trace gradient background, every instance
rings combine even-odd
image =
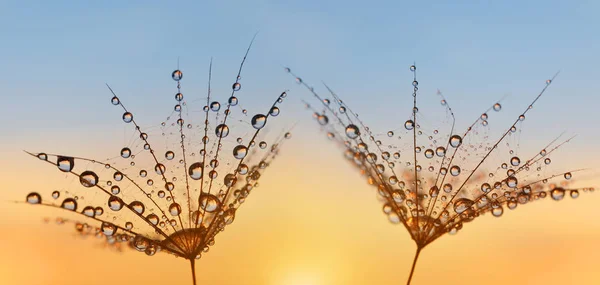
[[[506,128],[557,69],[563,72],[527,118],[520,148],[533,151],[564,131],[579,136],[552,157],[559,170],[590,168],[587,172],[575,175],[581,185],[598,186],[600,102],[598,82],[600,3],[596,1],[460,1],[456,4],[417,4],[413,1],[340,1],[332,4],[319,1],[225,1],[221,3],[137,1],[68,2],[58,1],[1,1],[0,6],[0,97],[1,168],[0,235],[0,284],[191,284],[188,261],[161,254],[150,258],[137,252],[117,253],[99,247],[96,242],[75,237],[73,227],[42,223],[43,217],[63,216],[64,212],[10,203],[35,190],[47,195],[65,180],[57,171],[24,154],[22,149],[102,158],[119,150],[124,139],[120,113],[111,106],[104,82],[110,83],[130,109],[136,110],[136,119],[147,126],[157,124],[170,112],[175,84],[169,77],[180,55],[187,97],[203,98],[210,56],[214,56],[213,89],[224,100],[247,44],[255,32],[259,33],[243,74],[244,108],[263,108],[286,87],[291,89],[277,121],[281,127],[299,123],[281,155],[261,179],[261,186],[239,211],[234,225],[218,236],[216,245],[197,264],[199,284],[325,285],[330,284],[404,284],[415,248],[405,229],[388,224],[373,189],[367,186],[323,135],[299,100],[312,100],[281,68],[288,65],[310,82],[326,81],[374,128],[382,132],[398,127],[410,114],[411,75],[407,66],[417,61],[423,106],[436,103],[435,90],[440,88],[452,103],[460,129],[505,94]],[[423,250],[412,284],[599,284],[600,195],[583,193],[579,199],[556,202],[547,200],[508,211],[499,220],[487,215],[467,225],[458,235],[443,237]]]

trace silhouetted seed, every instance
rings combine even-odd
[[[162,251],[190,260],[193,270],[195,260],[216,243],[214,237],[234,221],[237,210],[246,200],[257,184],[263,172],[275,158],[284,139],[291,138],[291,133],[285,132],[276,136],[277,140],[268,140],[270,135],[260,130],[265,127],[268,117],[278,117],[281,113],[280,105],[287,96],[286,92],[278,93],[271,104],[250,119],[246,119],[247,109],[232,108],[240,103],[238,97],[228,95],[227,105],[223,105],[211,95],[210,80],[213,71],[209,70],[208,96],[201,100],[200,107],[205,111],[198,116],[192,114],[198,107],[187,105],[199,100],[185,101],[181,90],[182,72],[178,68],[171,75],[176,82],[175,103],[169,106],[170,115],[156,128],[141,127],[110,87],[111,103],[119,108],[124,122],[128,123],[134,133],[119,147],[121,156],[100,160],[68,157],[44,153],[29,154],[40,160],[54,164],[67,176],[75,175],[82,186],[86,187],[86,197],[76,194],[77,189],[63,192],[52,191],[52,200],[42,202],[42,197],[37,193],[27,194],[26,203],[39,204],[72,211],[82,219],[90,219],[96,226],[76,222],[76,230],[83,235],[91,234],[101,238],[110,246],[122,243],[150,256]],[[239,91],[241,87],[239,73],[232,87],[233,92]],[[75,160],[86,168],[81,172],[74,172]],[[234,140],[227,140],[229,132],[239,131]],[[102,206],[112,210],[105,214]],[[83,210],[77,211],[79,202]],[[195,270],[192,271],[195,285]]]
[[[547,182],[564,176],[566,180],[571,179],[573,173],[542,174],[551,161],[547,156],[566,141],[555,145],[555,140],[530,157],[517,156],[514,141],[521,138],[515,135],[527,112],[546,90],[546,86],[512,125],[508,126],[498,140],[489,140],[487,135],[489,114],[491,110],[498,112],[503,107],[498,103],[493,104],[462,132],[456,130],[454,113],[445,97],[438,91],[444,111],[438,113],[445,114],[447,127],[429,126],[425,111],[421,113],[417,102],[418,82],[416,76],[416,68],[413,64],[410,69],[413,73],[411,102],[414,102],[409,117],[401,128],[387,131],[387,136],[372,130],[328,87],[330,99],[322,96],[288,69],[289,73],[311,93],[322,105],[316,108],[311,107],[310,103],[305,103],[329,138],[340,146],[346,158],[366,179],[368,184],[376,187],[378,196],[383,202],[383,212],[391,223],[403,225],[417,245],[417,249],[408,281],[410,283],[420,251],[429,244],[447,233],[455,234],[462,229],[463,225],[488,212],[497,217],[503,216],[505,206],[513,211],[518,206],[542,199],[549,194],[555,200],[562,200],[567,190],[573,199],[579,196],[579,189],[554,188],[556,184]],[[509,153],[510,157],[498,157],[503,153]],[[563,181],[560,185],[566,188],[568,184]],[[343,132],[347,136],[335,136]],[[507,152],[498,148],[508,148]],[[388,138],[396,138],[392,142]]]

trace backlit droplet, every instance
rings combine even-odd
[[[41,196],[37,193],[33,192],[29,194],[28,194],[26,198],[26,201],[31,204],[37,204],[41,203]]]
[[[552,190],[551,191],[551,196],[554,200],[558,201],[563,199],[565,195],[565,190],[562,188],[556,188]]]
[[[197,180],[201,179],[203,172],[203,168],[201,163],[199,162],[198,162],[191,164],[188,171],[189,175],[192,179]]]
[[[461,170],[459,166],[455,165],[450,168],[450,174],[453,176],[458,176],[460,174]]]
[[[155,171],[158,175],[162,175],[166,172],[166,168],[164,164],[159,163],[155,165]]]
[[[53,191],[52,194],[52,198],[57,199],[60,197],[60,192],[58,191]]]
[[[178,216],[181,212],[181,207],[180,205],[176,203],[172,203],[169,207],[169,213],[173,216]]]
[[[122,117],[124,122],[127,123],[131,123],[133,119],[133,117],[132,113],[128,112],[125,112]]]
[[[138,201],[134,201],[129,204],[129,205],[133,210],[140,214],[143,214],[145,210],[145,208],[144,204]]]
[[[121,152],[121,157],[125,158],[129,158],[131,155],[131,151],[128,147],[124,147],[123,149],[122,147],[120,154]]]
[[[89,171],[84,171],[84,172],[80,174],[80,183],[85,187],[93,187],[97,185],[99,179],[95,172]]]
[[[241,88],[241,84],[237,82],[233,84],[232,87],[233,91],[239,91]]]
[[[116,196],[111,196],[108,201],[108,205],[111,210],[116,211],[117,211],[121,210],[124,205],[123,201],[118,197]]]
[[[60,170],[64,172],[71,172],[74,166],[74,158],[71,157],[59,156],[57,158],[57,166],[59,169]]]
[[[202,209],[209,213],[214,212],[218,210],[220,206],[220,203],[217,197],[211,194],[207,194],[203,193],[200,197],[199,201]]]
[[[237,145],[233,150],[233,156],[237,159],[241,159],[246,157],[248,151],[246,146],[242,145]]]
[[[77,209],[77,202],[75,199],[71,198],[67,198],[62,202],[61,207],[69,210],[76,211]]]
[[[575,199],[575,198],[579,197],[579,193],[578,190],[571,190],[570,193],[571,198]]]
[[[229,127],[225,124],[221,124],[217,126],[215,130],[215,135],[216,133],[217,137],[223,138],[228,136],[229,132]]]
[[[120,103],[120,101],[118,97],[117,96],[113,96],[111,99],[111,103],[114,105],[119,105]]]
[[[465,198],[459,198],[454,204],[454,211],[459,214],[461,214],[472,206],[474,202],[472,200]]]
[[[346,127],[345,132],[348,138],[353,139],[354,139],[360,136],[360,132],[357,126],[353,124],[351,124]]]
[[[117,230],[117,227],[111,223],[103,222],[101,226],[101,231],[107,236],[111,236],[115,234]]]
[[[458,135],[453,135],[452,137],[451,135],[449,142],[451,146],[455,148],[461,145],[462,143],[462,138]]]
[[[572,178],[572,174],[569,172],[568,172],[564,174],[564,178],[568,180]]]
[[[500,111],[502,107],[500,103],[495,103],[493,106],[494,111]]]
[[[407,120],[404,125],[407,131],[408,130],[413,130],[414,128],[414,124],[413,120]]]
[[[515,156],[516,157],[512,157],[511,160],[511,165],[516,166],[518,166],[520,164],[520,160],[519,158]]]
[[[492,215],[496,217],[498,217],[502,216],[503,212],[503,210],[502,206],[499,206],[495,208],[492,208]]]
[[[182,78],[182,72],[180,70],[176,70],[172,72],[172,79],[175,81],[180,81]]]
[[[265,115],[260,114],[256,114],[251,120],[251,123],[254,128],[257,129],[261,129],[265,126],[266,122],[267,119]]]
[[[41,160],[42,160],[46,161],[47,159],[47,154],[43,153],[40,153],[36,156]]]

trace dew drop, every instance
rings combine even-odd
[[[57,166],[59,169],[60,170],[64,172],[69,172],[73,169],[74,165],[74,158],[70,157],[62,156],[58,156],[57,159]]]
[[[462,138],[458,135],[453,135],[452,137],[451,135],[449,142],[452,147],[456,148],[462,144]]]
[[[501,110],[502,107],[500,103],[495,103],[493,106],[494,111],[498,111],[497,112]]]
[[[467,198],[459,198],[454,204],[454,210],[457,214],[461,214],[472,206],[474,202],[471,200]]]
[[[31,204],[37,204],[41,203],[41,197],[38,193],[34,192],[30,193],[26,196],[26,201]]]
[[[83,185],[85,187],[92,187],[96,186],[99,180],[98,176],[94,172],[90,171],[83,171],[85,172],[81,173],[79,178],[81,185]]]
[[[133,117],[132,113],[128,112],[125,112],[122,117],[124,122],[127,123],[131,123],[133,119]]]
[[[248,150],[246,146],[242,145],[237,145],[233,150],[233,156],[237,159],[241,159],[245,158],[248,152]]]
[[[129,204],[129,205],[131,208],[139,214],[143,214],[145,210],[145,207],[143,203],[139,201],[134,201]]]
[[[111,210],[116,211],[117,211],[121,210],[124,204],[122,200],[119,197],[115,196],[111,196],[108,200],[108,205]]]
[[[233,84],[232,87],[233,91],[239,91],[241,88],[241,84],[237,82]]]
[[[179,215],[181,212],[181,206],[177,203],[172,203],[169,207],[169,213],[173,216],[179,216]]]
[[[413,130],[414,128],[414,124],[413,120],[408,120],[406,121],[404,127],[405,125],[406,130]]]
[[[172,160],[175,156],[174,152],[172,151],[167,151],[165,154],[165,158],[168,160]]]
[[[257,114],[251,119],[251,123],[254,128],[257,129],[262,129],[266,124],[267,117],[266,116],[261,114]]]
[[[182,78],[182,72],[180,70],[176,70],[172,72],[172,79],[175,81],[180,81]]]
[[[520,163],[520,158],[519,158],[515,156],[516,157],[512,157],[510,161],[511,163],[511,165],[516,166],[518,166]]]
[[[348,138],[353,139],[354,139],[360,136],[360,132],[357,126],[353,124],[351,124],[346,127],[345,132]]]
[[[60,196],[60,192],[58,191],[53,191],[51,196],[53,197],[51,198],[58,199]]]
[[[77,207],[77,203],[75,199],[71,198],[67,198],[62,202],[61,207],[72,211],[76,211]]]
[[[197,162],[190,165],[188,172],[189,176],[193,179],[195,180],[199,180],[202,176],[203,172],[203,167],[201,163],[199,162]]]
[[[553,199],[557,201],[561,200],[564,198],[565,194],[565,190],[562,188],[556,188],[550,191],[552,192],[550,193],[552,198]]]
[[[111,223],[103,222],[101,226],[101,231],[107,236],[111,236],[115,234],[117,230],[117,227]]]

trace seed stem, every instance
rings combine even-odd
[[[410,285],[415,268],[420,252],[422,249],[421,247],[417,247],[417,249],[414,258],[412,266],[409,277],[408,278],[407,285]]]
[[[194,285],[198,284],[196,282],[195,265],[195,260],[193,257],[191,260],[190,258],[191,269],[193,281],[193,285]]]

